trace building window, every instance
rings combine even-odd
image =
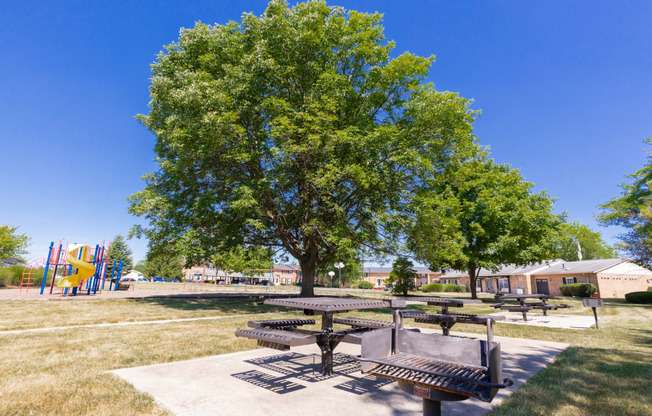
[[[577,281],[576,277],[564,277],[563,280],[564,280],[564,284],[572,284],[577,283]]]

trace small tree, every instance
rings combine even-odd
[[[168,253],[161,253],[159,254],[153,255],[147,259],[146,265],[144,273],[149,277],[160,276],[167,280],[172,278],[181,279],[183,276],[183,266],[181,258],[176,255]]]
[[[111,243],[107,257],[109,262],[123,260],[123,271],[127,271],[132,269],[133,267],[132,251],[127,244],[123,236],[119,234],[116,235]]]
[[[386,281],[392,285],[392,293],[398,295],[407,296],[408,292],[415,289],[414,283],[417,276],[416,270],[413,267],[413,262],[408,259],[403,257],[398,257],[393,264],[393,269],[390,273],[390,277]]]
[[[27,253],[26,249],[30,244],[31,239],[24,234],[14,234],[19,227],[12,227],[7,224],[0,226],[0,259],[11,258],[17,258],[24,260],[21,256]]]

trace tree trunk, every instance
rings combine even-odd
[[[299,261],[301,269],[302,280],[301,281],[301,290],[300,297],[314,297],[314,282],[315,278],[316,262],[312,259],[311,259],[307,261]]]
[[[472,299],[478,299],[477,294],[477,281],[476,268],[474,263],[473,265],[469,264],[468,269],[469,278],[471,294],[472,295]]]

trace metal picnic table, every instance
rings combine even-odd
[[[298,328],[298,326],[316,323],[312,320],[253,321],[248,324],[255,329],[240,330],[236,331],[236,335],[258,340],[259,345],[280,349],[288,349],[292,346],[306,345],[316,343],[321,349],[321,370],[323,375],[333,375],[333,351],[340,342],[361,343],[357,334],[371,330],[380,326],[390,327],[394,324],[390,322],[363,320],[357,320],[357,324],[334,320],[334,314],[353,310],[377,308],[390,308],[390,301],[383,301],[321,297],[306,298],[267,299],[264,303],[268,305],[286,306],[290,308],[303,309],[304,315],[311,316],[321,314],[321,331],[315,331]],[[334,323],[350,324],[353,328],[337,331],[333,330]]]
[[[521,312],[523,316],[523,320],[527,322],[527,312],[533,309],[540,309],[543,311],[543,315],[546,316],[548,310],[553,310],[560,307],[564,308],[568,305],[560,304],[553,304],[547,303],[548,300],[553,299],[558,299],[553,296],[542,294],[510,294],[506,295],[497,296],[497,299],[502,302],[492,305],[492,306],[503,310]],[[517,301],[520,305],[506,305],[503,301],[507,300],[512,300]],[[527,300],[538,300],[538,302],[527,302]]]

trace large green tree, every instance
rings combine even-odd
[[[107,256],[108,261],[116,261],[123,260],[123,266],[122,269],[124,274],[125,272],[132,269],[133,265],[132,251],[126,242],[122,235],[118,234],[112,239],[110,246]]]
[[[17,226],[14,227],[7,225],[0,225],[0,259],[11,258],[18,258],[22,260],[22,255],[27,253],[27,248],[30,244],[30,238],[24,234],[17,234],[16,232],[19,227]]]
[[[408,240],[410,248],[417,254],[418,258],[428,263],[432,270],[448,268],[467,271],[470,279],[472,297],[477,298],[476,290],[477,274],[481,268],[495,270],[504,264],[517,264],[522,265],[554,257],[560,229],[563,223],[563,216],[553,214],[553,202],[546,192],[532,193],[532,183],[524,181],[520,173],[506,165],[495,163],[481,152],[473,159],[452,168],[436,182],[432,183],[430,192],[420,196],[416,211],[414,226]]]
[[[581,249],[582,260],[601,259],[614,258],[617,254],[615,248],[607,244],[603,239],[600,233],[592,230],[584,224],[575,221],[563,225],[560,233],[558,249],[555,258],[563,259],[567,261],[575,261],[580,260],[579,255],[578,243]]]
[[[615,225],[625,227],[628,231],[620,236],[621,243],[620,248],[639,264],[652,269],[652,151],[648,151],[647,165],[627,177],[633,179],[631,184],[620,184],[623,189],[622,195],[600,206],[604,211],[598,218],[604,226]],[[648,147],[652,144],[652,136],[645,141]]]
[[[424,82],[434,57],[419,57],[407,52],[391,59],[394,42],[386,42],[380,14],[367,14],[327,6],[324,1],[311,1],[291,7],[285,1],[273,0],[262,16],[243,14],[241,22],[210,26],[199,22],[191,29],[182,29],[178,41],[166,47],[152,66],[150,112],[138,119],[156,135],[157,173],[145,175],[146,189],[131,196],[130,212],[149,219],[149,227],[134,227],[135,234],[148,236],[153,248],[176,243],[190,265],[210,259],[217,252],[227,252],[240,244],[281,248],[298,261],[303,275],[302,296],[312,296],[315,270],[320,265],[339,258],[352,258],[362,246],[377,250],[396,240],[385,237],[399,228],[413,194],[431,177],[439,174],[448,160],[463,158],[462,153],[475,142],[471,129],[476,113],[469,109],[470,101],[450,92],[439,92]]]

